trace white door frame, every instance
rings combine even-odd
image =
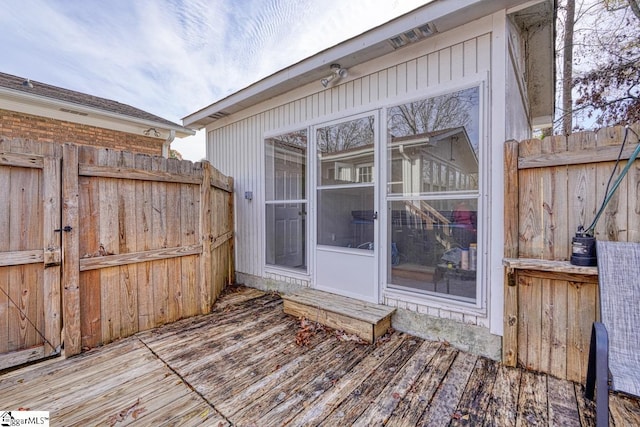
[[[310,256],[312,280],[312,286],[317,289],[371,302],[378,303],[381,295],[379,283],[379,262],[381,254],[381,239],[387,240],[381,231],[380,184],[380,172],[381,166],[379,153],[381,136],[380,110],[370,110],[363,113],[347,116],[313,125],[310,130],[309,141],[309,170],[310,194],[309,201],[312,214],[308,217],[311,234],[310,242],[311,246]],[[373,153],[374,157],[373,190],[374,200],[373,209],[377,216],[373,223],[374,239],[375,244],[372,251],[346,247],[318,245],[318,221],[317,216],[319,211],[318,200],[318,166],[316,131],[320,128],[370,116],[374,116],[374,146]],[[337,287],[326,286],[327,281],[336,280]],[[352,288],[344,289],[340,284],[352,283]],[[359,281],[360,287],[353,286]],[[368,288],[363,291],[365,284]],[[357,188],[358,184],[352,187]]]

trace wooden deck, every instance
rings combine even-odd
[[[221,298],[211,315],[188,319],[130,337],[65,360],[55,360],[0,374],[0,409],[50,410],[51,425],[61,426],[122,425],[202,425],[206,426],[355,425],[456,426],[460,425],[525,426],[534,425],[593,426],[593,405],[583,399],[583,386],[544,375],[508,367],[487,359],[458,351],[444,343],[430,342],[397,332],[384,336],[375,345],[363,345],[343,334],[304,322],[283,313],[281,298],[243,287]],[[640,402],[617,395],[611,395],[611,425],[640,425]]]

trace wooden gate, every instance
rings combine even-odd
[[[233,243],[233,180],[223,175],[206,162],[198,163],[71,144],[36,143],[19,140],[3,140],[0,136],[0,370],[61,353],[61,346],[65,356],[77,355],[84,348],[95,347],[181,318],[208,313],[224,286],[234,280]]]
[[[25,363],[60,353],[61,333],[61,300],[60,296],[61,272],[61,146],[52,144],[21,141],[5,141],[0,138],[0,369]]]

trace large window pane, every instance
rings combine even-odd
[[[391,236],[392,244],[389,282],[394,285],[427,293],[445,294],[472,300],[476,298],[477,244],[477,202],[473,199],[445,199],[443,200],[411,200],[390,202],[391,220]]]
[[[307,149],[307,131],[303,130],[265,139],[265,215],[266,221],[265,225],[266,235],[265,259],[268,265],[297,269],[307,271],[307,249],[306,245],[307,227],[306,217],[307,205],[306,195]]]
[[[480,88],[474,87],[389,108],[387,127],[387,201],[391,243],[388,280],[389,286],[422,293],[437,295],[472,303],[476,302],[478,289],[476,273],[478,265],[478,202],[480,195]]]
[[[374,189],[371,185],[364,187],[318,189],[318,244],[322,245],[335,246],[372,250],[374,242]]]
[[[265,144],[266,159],[265,190],[266,200],[298,200],[305,199],[307,142],[306,131],[299,131],[290,133],[280,136],[266,139]]]
[[[292,268],[306,270],[306,203],[278,203],[266,205],[266,264]]]
[[[374,160],[374,116],[363,118],[319,128],[316,133],[318,152],[318,186],[337,185],[345,185],[357,183],[372,183],[374,174],[373,168]]]
[[[388,130],[389,134],[388,155],[389,178],[388,187],[389,194],[420,194],[438,192],[478,190],[478,141],[479,137],[478,102],[478,87],[466,90],[397,106],[389,109]]]

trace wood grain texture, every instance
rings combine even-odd
[[[82,345],[81,316],[81,297],[79,277],[79,226],[80,220],[78,214],[79,194],[77,168],[78,162],[78,147],[65,143],[63,150],[64,165],[62,177],[62,223],[73,228],[69,233],[65,233],[65,237],[63,241],[63,250],[65,254],[63,261],[63,268],[64,274],[62,287],[64,330],[64,355],[70,356],[80,353]]]
[[[97,235],[101,252],[109,254],[118,254],[120,249],[119,240],[118,195],[117,180],[106,177],[97,177],[99,196],[98,200],[100,215],[99,226]],[[100,270],[101,320],[101,342],[104,344],[120,338],[121,322],[120,310],[122,305],[120,299],[120,279],[119,268],[106,268]],[[106,149],[99,149],[97,156],[98,164],[114,168],[117,164],[117,154],[114,150]]]
[[[518,402],[518,416],[515,426],[548,425],[548,402],[546,376],[541,374],[526,371],[522,373],[521,379],[520,392]]]
[[[206,163],[198,164],[87,146],[64,145],[1,139],[0,177],[7,183],[0,192],[7,201],[0,209],[0,230],[8,237],[0,243],[0,275],[3,291],[0,296],[0,354],[46,344],[44,354],[52,354],[61,347],[61,326],[64,317],[64,336],[67,356],[182,318],[210,311],[213,301],[233,279],[233,181]],[[206,208],[201,202],[204,192],[206,187]],[[203,242],[207,242],[207,252],[203,254]]]
[[[60,352],[62,323],[61,300],[61,245],[62,233],[55,230],[61,229],[61,217],[62,171],[61,167],[62,147],[54,144],[43,144],[42,149],[45,156],[43,164],[43,228],[42,233],[44,253],[43,292],[44,315],[45,354],[49,355]]]
[[[571,425],[594,426],[592,404],[583,399],[583,386],[548,376],[505,366],[493,361],[457,350],[443,343],[431,342],[394,331],[375,346],[337,340],[334,331],[320,327],[311,336],[307,345],[296,345],[301,323],[282,312],[282,301],[278,296],[235,285],[222,294],[209,315],[192,317],[152,329],[67,359],[23,368],[0,374],[0,406],[9,407],[17,400],[30,407],[48,407],[55,423],[62,425],[113,424],[117,418],[122,425],[288,425],[349,425],[460,426]],[[637,399],[627,399],[615,394],[611,394],[611,425],[637,425],[640,421],[640,407]]]
[[[44,164],[42,155],[35,154],[19,153],[14,152],[0,151],[0,166],[9,166],[25,168],[33,168],[42,169]],[[5,149],[9,149],[8,145]]]
[[[621,151],[625,128],[619,126],[592,132],[579,132],[566,137],[555,136],[517,142],[517,170],[514,177],[513,142],[505,142],[505,224],[511,224],[513,218],[517,218],[518,250],[510,255],[512,244],[507,240],[506,258],[502,261],[506,268],[504,289],[505,303],[503,361],[512,366],[516,360],[528,367],[579,382],[584,381],[589,337],[592,322],[597,318],[597,267],[572,266],[568,261],[572,251],[571,240],[579,230],[589,228],[606,196],[609,180],[616,179],[635,147],[628,145]],[[599,240],[640,242],[640,159],[636,161],[607,204],[595,227],[595,237]],[[507,182],[514,183],[517,188],[517,208],[510,208],[509,190]],[[515,280],[531,286],[518,286],[518,297],[509,283]],[[615,160],[620,152],[622,161],[614,172]],[[506,227],[505,236],[508,240],[510,227]]]
[[[102,323],[100,283],[100,271],[80,272],[79,276],[80,290],[80,315],[82,348],[92,348],[102,344]],[[99,228],[100,220],[99,185],[98,178],[78,177],[79,192],[78,209],[78,216],[82,218],[83,230],[78,236],[79,254],[80,258],[93,254],[100,253]],[[83,147],[79,149],[79,162],[88,162],[93,163],[97,162],[97,150]],[[81,264],[80,259],[78,265],[79,270]]]
[[[157,249],[140,252],[125,253],[114,255],[94,256],[80,259],[80,271],[89,271],[98,269],[142,263],[160,260],[172,259],[194,255],[198,255],[202,253],[202,245],[193,245],[181,247],[172,247],[164,249]]]
[[[135,252],[137,248],[137,238],[136,227],[137,220],[135,207],[136,203],[136,190],[135,181],[126,179],[118,179],[117,183],[118,223],[118,252],[119,256]],[[120,317],[120,336],[127,337],[139,331],[138,320],[137,266],[133,265],[121,265],[119,269]],[[117,160],[116,164],[120,167],[135,168],[135,157],[133,153],[127,152],[116,153]],[[81,260],[80,268],[82,272],[84,266]]]

